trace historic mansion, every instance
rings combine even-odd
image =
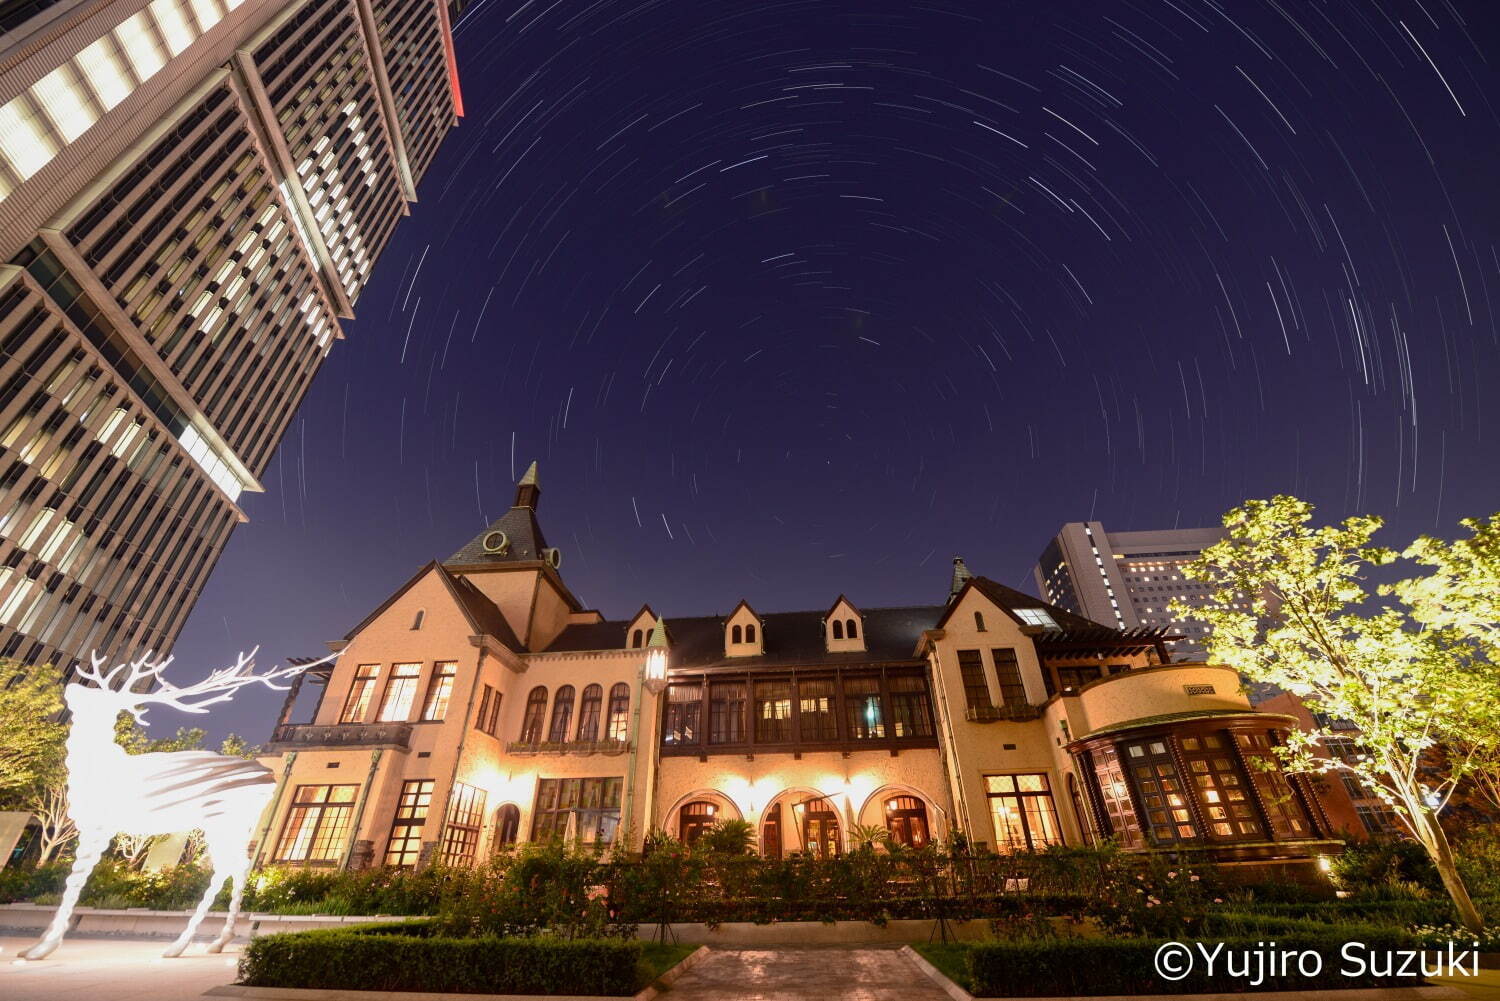
[[[554,837],[639,850],[647,832],[659,828],[690,842],[722,817],[753,823],[763,855],[828,854],[846,851],[856,825],[886,828],[896,841],[915,846],[963,833],[975,847],[1008,853],[1112,837],[1127,849],[1192,848],[1221,863],[1307,863],[1330,846],[1331,827],[1309,783],[1276,768],[1272,751],[1294,719],[1252,710],[1232,669],[1201,663],[1168,663],[1160,631],[1111,629],[955,566],[952,589],[934,604],[864,609],[842,594],[821,611],[761,611],[744,599],[727,616],[663,617],[647,605],[626,620],[608,620],[574,598],[536,519],[540,490],[533,464],[507,513],[448,559],[423,567],[336,645],[338,659],[303,676],[323,688],[310,723],[291,722],[295,690],[263,758],[279,775],[277,794],[258,836],[257,863],[344,867],[470,864],[515,843]]]

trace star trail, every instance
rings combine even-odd
[[[645,601],[676,616],[729,611],[742,596],[763,609],[824,608],[842,591],[862,607],[939,600],[956,552],[977,571],[1020,587],[1043,544],[1064,521],[1099,518],[1121,529],[1203,526],[1246,497],[1293,491],[1331,516],[1378,512],[1402,538],[1496,508],[1495,430],[1500,279],[1500,121],[1495,108],[1500,17],[1492,4],[1454,0],[1115,0],[1111,3],[479,0],[455,24],[466,119],[447,141],[279,451],[176,650],[194,672],[258,643],[269,656],[320,654],[426,560],[448,556],[509,505],[515,477],[540,460],[542,522],[575,592],[610,617],[629,616]],[[238,700],[218,724],[263,739],[274,699]]]

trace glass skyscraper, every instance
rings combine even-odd
[[[245,520],[237,499],[252,491],[322,361],[333,345],[447,131],[462,113],[448,9],[438,0],[29,0],[0,3],[0,275],[0,657],[66,665],[95,651],[112,658],[169,649],[235,525]]]

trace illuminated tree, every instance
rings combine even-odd
[[[1440,568],[1439,573],[1371,591],[1366,582],[1370,568],[1394,565],[1398,554],[1370,543],[1383,521],[1377,517],[1355,516],[1338,525],[1312,527],[1312,505],[1293,497],[1281,495],[1270,500],[1252,500],[1224,516],[1228,539],[1205,550],[1187,573],[1209,584],[1209,602],[1192,610],[1174,602],[1174,613],[1195,615],[1210,625],[1209,655],[1255,681],[1269,682],[1301,698],[1320,722],[1312,731],[1296,731],[1278,751],[1289,770],[1305,772],[1349,771],[1385,801],[1432,859],[1464,925],[1477,931],[1483,923],[1459,874],[1439,816],[1456,786],[1472,775],[1500,736],[1500,672],[1492,655],[1498,631],[1482,599],[1463,580],[1467,560],[1478,560],[1486,550],[1420,539],[1408,552],[1413,560]],[[1334,722],[1357,730],[1361,753],[1351,758],[1317,755],[1319,743],[1349,734],[1330,729]],[[1424,756],[1439,746],[1446,752],[1449,766],[1440,776],[1422,768]],[[1491,520],[1490,531],[1500,530],[1500,520]]]
[[[25,666],[11,661],[0,661],[0,802],[19,804],[27,800],[55,773],[60,772],[67,729],[55,720],[62,707],[62,680],[58,671],[50,665]]]

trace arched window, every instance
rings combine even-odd
[[[631,648],[639,648],[642,646],[643,638],[643,632],[640,628],[633,631],[631,639]]]
[[[603,693],[600,684],[590,684],[583,690],[581,699],[577,735],[579,741],[590,742],[597,741],[599,736],[599,727]]]
[[[497,809],[495,816],[495,836],[493,844],[496,851],[512,846],[517,842],[518,838],[520,815],[519,808],[514,804],[505,804]]]
[[[541,742],[547,701],[547,690],[545,686],[537,686],[529,693],[524,713],[519,742],[535,744]]]
[[[976,630],[981,632],[986,631],[984,619],[981,612],[975,610],[974,617]]]
[[[707,801],[694,801],[684,805],[679,812],[679,838],[685,844],[692,845],[700,836],[717,822],[717,805]]]
[[[606,737],[612,741],[625,741],[628,736],[628,720],[630,696],[628,686],[624,682],[614,684],[611,690],[608,711]]]
[[[919,798],[911,796],[894,796],[885,802],[885,825],[895,842],[908,847],[921,847],[929,842],[929,831],[926,805]]]
[[[743,642],[743,631],[741,625],[733,625],[731,632],[731,643],[738,644]]]
[[[852,640],[858,638],[857,619],[849,618],[846,624],[846,634],[847,638]]]
[[[745,642],[752,644],[756,642],[756,627],[753,625],[746,625],[745,630]]]
[[[832,625],[832,638],[835,640],[842,640],[844,637],[843,621],[835,619]]]
[[[422,628],[425,616],[425,609],[419,609],[415,614],[413,622],[410,628],[414,631]]]
[[[567,741],[573,712],[575,689],[570,685],[564,685],[558,689],[554,701],[550,727],[547,739],[549,743],[563,743]]]

